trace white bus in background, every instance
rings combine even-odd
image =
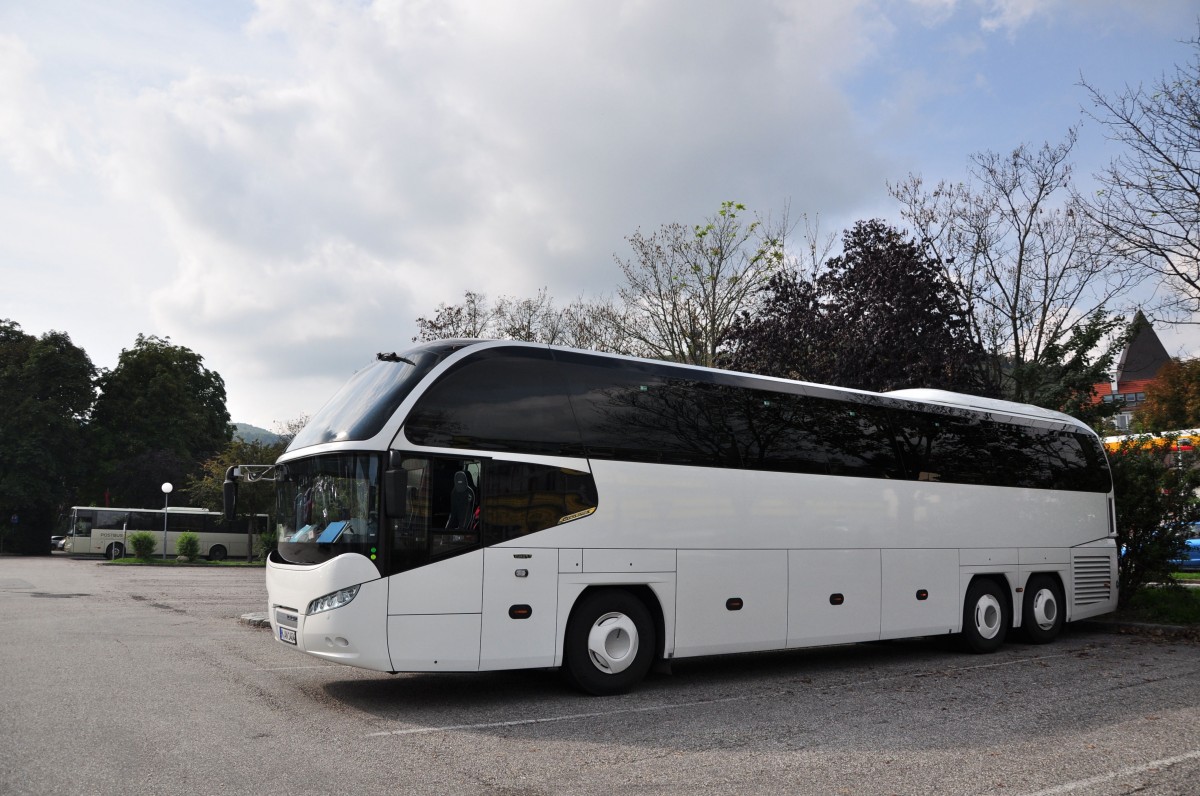
[[[103,555],[112,560],[133,553],[127,535],[137,531],[147,531],[155,536],[155,556],[163,555],[164,509],[105,508],[76,506],[71,508],[71,521],[63,550],[68,553]],[[253,553],[254,538],[268,528],[268,516],[262,515],[226,520],[222,513],[200,509],[179,507],[166,509],[166,555],[173,558],[176,554],[176,544],[181,533],[192,531],[199,537],[201,555],[211,560],[222,560],[228,557],[247,558]]]
[[[1112,483],[1100,440],[1086,425],[1064,414],[1018,404],[921,389],[882,394],[531,344],[495,341],[441,341],[380,357],[355,375],[296,437],[269,475],[278,484],[278,544],[266,563],[269,614],[276,641],[326,660],[392,673],[562,667],[574,684],[595,695],[622,692],[638,682],[654,662],[711,654],[794,648],[941,634],[960,634],[967,649],[989,653],[1015,633],[1032,642],[1051,642],[1068,622],[1112,611],[1118,596]],[[227,511],[236,504],[236,478],[262,469],[231,470],[226,486]]]

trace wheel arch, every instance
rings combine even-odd
[[[596,583],[587,585],[575,595],[567,615],[566,626],[569,626],[574,619],[577,606],[591,593],[612,589],[625,591],[636,597],[645,607],[651,616],[655,629],[655,641],[654,660],[661,660],[664,656],[666,648],[666,621],[662,603],[652,587],[647,583]],[[566,636],[558,645],[557,656],[561,661]]]

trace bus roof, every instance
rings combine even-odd
[[[1027,404],[935,389],[916,388],[890,391],[881,394],[889,396],[921,402],[1000,413],[1044,420],[1073,424],[1091,430],[1083,421],[1064,413]]]

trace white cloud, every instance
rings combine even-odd
[[[180,255],[172,278],[152,293],[154,316],[163,329],[209,356],[270,377],[294,378],[319,368],[344,378],[346,357],[402,344],[415,332],[413,320],[468,289],[529,295],[545,284],[560,298],[614,290],[617,272],[610,259],[636,227],[700,219],[728,197],[767,212],[790,198],[796,210],[848,208],[862,185],[878,183],[878,164],[854,131],[855,120],[836,83],[873,55],[872,36],[884,26],[856,3],[814,7],[767,2],[703,7],[681,2],[566,7],[554,2],[526,3],[520,14],[493,4],[297,4],[265,1],[247,29],[248,42],[282,37],[295,69],[285,77],[223,74],[209,67],[129,99],[110,133],[109,172],[125,197],[142,196],[160,217]]]
[[[72,169],[75,160],[69,148],[67,128],[39,80],[37,62],[24,43],[14,36],[0,34],[0,154],[16,172],[31,178],[39,185],[50,183],[61,171]]]
[[[730,198],[756,211],[821,214],[827,225],[849,223],[885,198],[885,180],[899,176],[888,157],[916,158],[930,103],[953,101],[979,70],[971,61],[992,35],[1026,26],[1079,0],[1049,0],[1046,12],[1016,0],[854,0],[849,2],[637,0],[576,4],[537,0],[506,4],[454,1],[359,2],[262,0],[252,8],[237,0],[181,6],[138,0],[109,4],[46,0],[22,12],[0,11],[0,165],[15,176],[0,192],[0,235],[8,296],[0,290],[0,312],[31,329],[66,328],[104,365],[139,331],[167,336],[199,352],[227,379],[234,416],[261,424],[312,410],[375,351],[399,348],[415,333],[414,319],[468,289],[530,296],[543,285],[559,300],[613,291],[626,235],[673,221],[696,222]],[[916,27],[937,47],[954,49],[956,73],[946,76],[905,39]],[[68,323],[99,303],[112,319],[79,329]],[[864,84],[876,93],[867,101],[850,89]]]

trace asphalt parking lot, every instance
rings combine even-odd
[[[449,675],[387,675],[334,666],[296,653],[238,617],[266,608],[262,569],[113,567],[60,554],[47,558],[0,558],[0,794],[326,794],[330,793],[637,794],[1200,794],[1200,644],[1075,629],[1045,648],[1010,644],[992,656],[969,656],[938,639],[682,661],[626,696],[601,699],[577,695],[550,671]]]

